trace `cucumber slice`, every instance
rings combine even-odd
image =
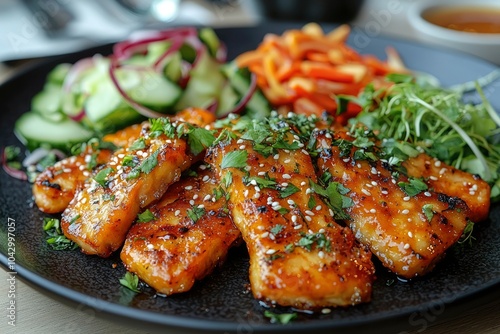
[[[237,103],[239,99],[239,96],[229,84],[226,84],[223,88],[221,93],[219,99],[218,107],[216,111],[216,116],[220,117],[219,116],[227,114],[230,110],[232,110]]]
[[[216,57],[218,51],[220,47],[220,41],[214,30],[210,28],[206,27],[199,30],[199,37],[202,42],[206,45],[212,57]]]
[[[71,68],[72,65],[68,63],[63,63],[58,65],[53,69],[51,70],[47,77],[47,81],[51,83],[55,84],[59,86],[62,86],[66,76]]]
[[[222,67],[221,71],[225,74],[235,91],[242,96],[247,93],[250,86],[250,72],[246,69],[239,69],[233,62]],[[252,118],[261,119],[267,117],[272,110],[270,104],[258,87],[252,97],[246,106],[247,113],[246,114]]]
[[[220,71],[220,66],[206,51],[199,60],[197,66],[193,69],[191,71],[190,75],[191,77],[185,90],[175,108],[177,110],[181,110],[190,107],[196,107],[205,108],[219,98],[219,96],[224,86],[225,80],[224,76]]]
[[[62,97],[62,92],[61,87],[50,83],[45,85],[43,90],[34,96],[32,100],[31,105],[32,110],[41,113],[46,114],[57,113],[60,109]]]
[[[68,152],[74,144],[86,141],[93,137],[94,133],[84,128],[78,123],[67,118],[57,123],[52,122],[46,119],[39,114],[34,112],[27,112],[18,119],[15,125],[14,132],[19,139],[30,151],[42,146],[52,148],[56,148]]]

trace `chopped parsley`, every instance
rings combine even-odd
[[[315,183],[310,179],[310,186],[313,191],[319,195],[322,196],[324,201],[327,205],[335,214],[335,218],[340,219],[349,219],[350,217],[345,213],[343,209],[348,208],[354,205],[353,200],[349,197],[345,195],[351,191],[341,184],[337,182],[330,182],[326,188],[324,188],[320,185]]]
[[[459,244],[465,244],[467,241],[471,247],[473,242],[476,238],[472,235],[474,227],[474,223],[472,221],[468,221],[466,226],[464,230],[462,235],[458,241]]]
[[[278,224],[272,227],[270,231],[271,233],[272,234],[276,236],[277,235],[286,227],[282,226],[284,225]]]
[[[215,138],[212,132],[203,128],[196,128],[191,126],[187,133],[187,138],[188,144],[190,148],[191,153],[195,156],[199,154],[207,148],[212,145],[215,140]]]
[[[140,292],[138,288],[139,281],[138,277],[134,274],[127,271],[123,278],[120,278],[119,281],[121,285],[137,293],[139,293]]]
[[[325,233],[305,233],[301,232],[301,238],[296,245],[297,246],[302,247],[310,251],[315,243],[317,249],[323,249],[328,252],[332,251],[331,250],[331,240],[327,239]]]
[[[140,168],[141,172],[146,173],[144,174],[149,174],[157,164],[158,162],[157,157],[158,159],[159,150],[156,150],[156,151],[146,158],[141,164]]]

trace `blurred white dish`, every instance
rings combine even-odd
[[[468,32],[450,29],[429,22],[422,16],[426,12],[438,9],[463,7],[491,9],[492,7],[500,12],[500,1],[496,0],[445,0],[439,1],[423,0],[415,3],[411,6],[408,12],[408,20],[415,32],[415,37],[423,42],[452,48],[472,54],[500,65],[500,33],[486,33]]]

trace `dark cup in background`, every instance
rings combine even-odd
[[[344,23],[352,21],[361,9],[364,0],[252,0],[256,13],[265,19],[291,21],[304,21],[327,22]]]

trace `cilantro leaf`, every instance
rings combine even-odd
[[[141,213],[139,214],[137,218],[137,222],[144,223],[146,223],[152,221],[156,219],[155,215],[148,209]]]
[[[191,153],[195,156],[199,154],[208,147],[212,145],[212,143],[216,140],[212,132],[206,129],[202,128],[194,128],[194,127],[187,132],[187,139],[190,149]]]
[[[411,177],[407,179],[410,182],[398,182],[398,186],[410,197],[415,196],[422,192],[423,191],[427,191],[428,187],[421,179],[415,178],[411,178]]]
[[[429,222],[431,221],[434,215],[433,206],[432,204],[426,204],[422,206],[422,211],[426,217]]]
[[[133,151],[141,150],[147,147],[146,146],[146,145],[144,137],[141,137],[136,140],[129,146],[128,150]]]
[[[265,316],[269,318],[272,323],[288,324],[289,322],[298,317],[297,313],[282,313],[280,314],[274,313],[268,310],[267,309],[264,313]]]
[[[108,167],[106,168],[101,170],[95,175],[93,179],[100,185],[103,187],[106,187],[107,178],[113,171],[114,173],[114,169],[110,167]]]
[[[187,214],[190,219],[195,223],[201,218],[202,218],[205,213],[206,213],[205,209],[197,206],[187,210]]]
[[[271,227],[271,234],[275,235],[275,236],[281,232],[284,228],[284,226],[280,224],[275,225],[272,229]]]
[[[49,247],[54,250],[73,250],[79,247],[72,241],[66,238],[61,230],[60,223],[59,219],[46,217],[43,221],[43,229],[46,235],[46,242]]]
[[[149,156],[142,162],[140,167],[140,171],[144,173],[149,174],[157,164],[158,162],[157,158],[159,153],[159,150],[156,150],[154,153]]]
[[[286,186],[286,187],[280,190],[280,198],[285,198],[291,195],[300,191],[300,189],[294,185],[290,183]]]
[[[232,167],[237,168],[242,168],[246,166],[247,164],[248,152],[243,150],[238,150],[240,151],[234,151],[230,152],[223,157],[221,164],[221,169],[230,168]]]
[[[135,292],[139,293],[138,286],[139,281],[138,277],[134,274],[127,271],[123,278],[120,278],[119,281],[121,285]]]

